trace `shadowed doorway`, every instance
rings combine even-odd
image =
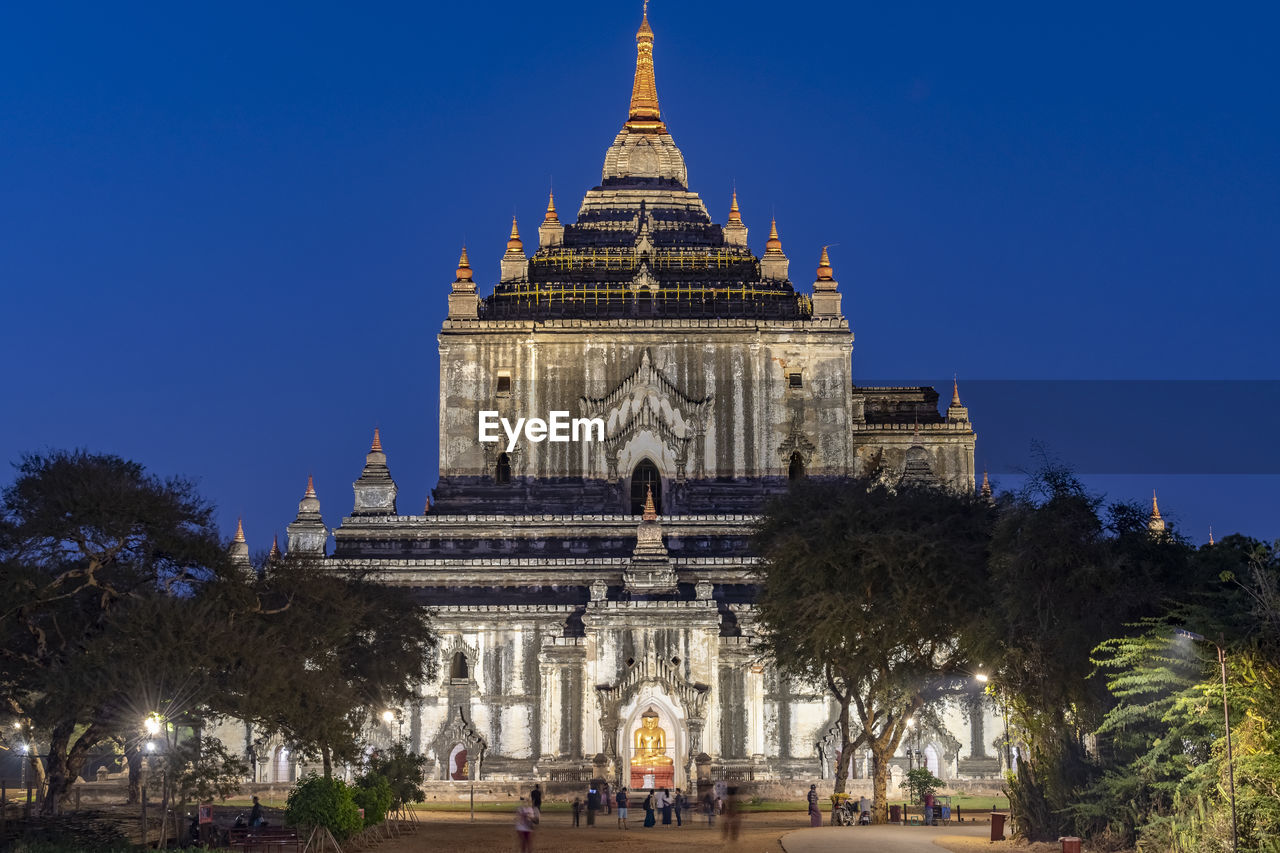
[[[643,459],[632,472],[630,493],[631,501],[631,515],[639,515],[643,513],[647,490],[652,489],[654,504],[658,514],[662,514],[662,485],[660,473],[655,465],[649,459]]]

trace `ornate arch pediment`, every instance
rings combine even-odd
[[[790,460],[793,453],[799,453],[806,466],[810,464],[816,447],[805,434],[803,429],[804,417],[802,411],[796,410],[792,416],[789,431],[777,449],[777,451],[785,466]]]
[[[655,683],[663,687],[667,694],[680,702],[687,717],[693,719],[705,719],[706,706],[710,690],[709,685],[688,681],[676,666],[662,659],[645,658],[635,662],[615,685],[597,685],[596,689],[600,705],[607,716],[613,715],[646,684]]]
[[[605,423],[604,447],[610,480],[618,480],[618,453],[634,438],[642,433],[649,433],[668,451],[676,466],[675,477],[682,481],[687,474],[691,453],[698,437],[705,432],[712,405],[711,397],[695,399],[678,387],[653,365],[650,351],[645,349],[636,370],[601,398],[581,397],[579,406],[586,417],[600,417]]]

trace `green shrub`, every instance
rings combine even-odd
[[[350,791],[357,806],[366,810],[364,823],[366,827],[382,822],[391,808],[393,801],[393,792],[388,779],[380,774],[370,773],[357,779],[355,785]]]
[[[311,775],[301,782],[289,795],[286,806],[286,821],[291,825],[302,827],[322,826],[327,828],[340,842],[362,828],[358,807],[352,797],[352,790],[341,780]]]

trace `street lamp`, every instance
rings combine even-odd
[[[385,710],[382,715],[383,722],[389,727],[393,721],[397,724],[397,741],[402,740],[403,716],[403,711],[398,708],[393,710],[391,709]]]
[[[160,732],[161,726],[160,717],[156,714],[151,714],[144,720],[144,725],[149,735],[154,737]]]
[[[1234,783],[1233,757],[1227,684],[1227,675],[1225,663],[1225,650],[1222,644],[1208,639],[1203,635],[1184,629],[1177,629],[1173,634],[1193,640],[1212,643],[1217,650],[1223,693],[1224,720],[1228,763],[1229,789],[1232,819],[1233,851],[1238,850],[1237,816]]]

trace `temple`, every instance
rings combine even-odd
[[[858,387],[852,382],[850,309],[825,246],[810,247],[817,264],[811,287],[796,288],[777,222],[771,222],[762,255],[753,254],[738,194],[726,192],[727,221],[719,225],[690,184],[685,160],[661,115],[656,82],[654,36],[646,13],[636,37],[636,66],[628,115],[604,155],[600,184],[586,191],[573,222],[563,222],[551,196],[530,256],[514,220],[493,280],[482,285],[465,248],[445,292],[449,311],[439,335],[439,483],[422,514],[402,514],[388,456],[377,432],[354,487],[354,508],[329,535],[312,482],[288,531],[288,549],[323,557],[334,567],[362,568],[420,598],[442,635],[440,674],[404,712],[406,738],[430,759],[433,778],[658,784],[691,787],[697,779],[790,783],[834,774],[837,712],[821,688],[780,677],[752,648],[756,567],[748,534],[767,501],[799,478],[869,475],[973,491],[975,432],[956,385],[945,412],[931,387]],[[999,729],[993,709],[977,693],[944,712],[909,745],[944,779],[999,776]],[[601,441],[480,441],[477,425],[483,411],[509,419],[545,417],[554,410],[604,422]],[[258,744],[262,781],[298,772],[272,744]],[[866,755],[845,756],[856,779],[868,776]]]

